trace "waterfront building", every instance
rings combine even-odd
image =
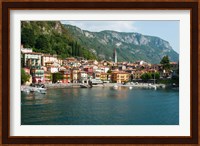
[[[87,64],[88,63],[90,65],[98,65],[98,61],[96,60],[88,60]]]
[[[56,66],[52,66],[54,65],[50,66],[47,67],[47,71],[51,72],[52,73],[57,73],[58,71],[58,67]]]
[[[44,83],[52,83],[52,75],[50,71],[44,71]]]
[[[118,72],[112,72],[111,74],[111,78],[112,82],[117,83],[122,83],[130,81],[129,80],[130,74],[126,72],[116,71]]]
[[[81,83],[88,83],[88,75],[85,71],[81,71],[79,72],[78,73],[78,81]]]
[[[148,63],[142,60],[138,60],[140,61],[136,61],[135,64],[141,65],[145,65],[148,64]]]
[[[100,62],[102,64],[100,65],[107,66],[109,65],[109,62],[105,60],[104,60]]]
[[[22,66],[25,67],[31,68],[32,67],[40,67],[41,65],[41,60],[42,54],[41,53],[31,52],[23,53],[22,51]]]
[[[176,62],[170,62],[170,66],[172,70],[177,70],[178,68],[178,63]]]
[[[116,65],[114,65],[110,68],[113,70],[119,70],[118,66]]]
[[[99,80],[100,80],[101,72],[94,72],[93,74],[93,78]]]
[[[65,83],[70,83],[71,81],[71,75],[69,70],[62,68],[64,69],[60,69],[59,72],[60,72],[62,76],[62,80],[60,80],[60,82]]]
[[[103,71],[105,70],[100,67],[99,67],[94,71],[96,72],[100,72],[98,73],[105,72]]]
[[[25,67],[23,68],[26,73],[30,75],[30,69]]]
[[[136,69],[136,65],[137,67],[138,65],[133,63],[129,63],[129,65],[128,63],[126,67],[132,69]]]
[[[100,68],[102,73],[107,73],[110,68],[106,66],[100,66],[102,67],[98,67]]]
[[[34,83],[43,83],[44,81],[44,70],[39,68],[33,68],[31,69],[32,81]]]
[[[78,67],[82,65],[77,61],[73,62],[71,62],[70,65],[72,67]]]
[[[57,58],[56,58],[49,54],[43,54],[42,57],[42,66],[45,66],[48,61],[48,63],[51,62],[54,63],[52,62],[57,62]]]
[[[62,59],[58,59],[58,64],[63,65],[63,60]]]
[[[151,67],[151,69],[156,69],[154,70],[159,71],[161,68],[161,64],[152,64]]]
[[[136,70],[137,69],[128,68],[124,71],[129,73],[132,74],[136,71]]]
[[[156,70],[152,69],[147,69],[149,70],[144,70],[144,71],[149,73],[153,73],[158,72]]]
[[[68,57],[70,58],[67,58],[63,60],[62,61],[62,65],[66,66],[67,65],[73,67],[77,67],[79,62],[78,62],[76,58],[72,57]]]
[[[51,61],[47,61],[49,62],[45,62],[44,66],[48,67],[53,66],[53,63],[55,62]]]
[[[133,75],[133,79],[140,79],[142,74],[146,73],[143,71],[137,70],[133,70],[132,75]]]
[[[122,71],[126,70],[126,66],[124,65],[118,65],[118,69]]]
[[[98,68],[98,66],[94,65],[91,66],[93,70],[93,72],[97,72],[96,71]]]
[[[109,74],[107,73],[101,73],[100,75],[100,79],[103,81],[108,81]]]
[[[32,51],[33,53],[32,48],[24,48],[22,44],[21,46],[21,53],[32,53]]]
[[[86,66],[82,69],[89,74],[91,74],[91,76],[93,72],[93,68],[88,66]]]
[[[71,80],[73,83],[77,83],[78,81],[78,75],[79,69],[75,68],[74,67],[71,71]]]
[[[68,62],[73,62],[77,61],[76,58],[72,57],[69,57],[64,60]]]

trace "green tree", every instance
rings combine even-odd
[[[168,70],[166,71],[170,70],[170,64],[169,57],[168,56],[164,56],[161,61],[161,62],[159,63],[163,65],[163,69]]]
[[[27,28],[23,28],[21,34],[21,42],[24,46],[25,47],[29,47],[27,48],[32,47],[30,48],[34,47],[36,39],[34,33],[35,32],[31,29]]]
[[[46,77],[51,81],[53,80],[53,78],[52,74],[49,76]]]
[[[27,82],[28,80],[29,82],[30,76],[28,73],[26,73],[24,69],[21,69],[21,84],[23,84]]]
[[[155,73],[155,79],[159,79],[160,78],[160,74],[157,72],[153,73],[151,74],[151,78],[154,79],[154,75]]]
[[[152,79],[152,77],[151,73],[145,73],[141,75],[141,79],[146,82],[150,79]]]
[[[43,53],[47,53],[51,50],[50,47],[50,40],[48,36],[46,35],[41,35],[37,38],[35,47],[41,51]]]
[[[132,73],[130,76],[130,82],[132,82],[134,77]]]
[[[62,74],[58,72],[59,73],[54,73],[53,76],[53,81],[51,82],[55,83],[58,82],[58,81],[63,79],[63,75]]]
[[[23,21],[21,27],[22,32],[21,35],[21,43],[26,47],[32,47],[34,52],[48,53],[52,55],[53,54],[57,54],[58,56],[59,57],[63,59],[67,57],[74,56],[78,56],[83,57],[87,59],[96,59],[97,57],[95,54],[91,53],[89,49],[88,48],[84,48],[84,44],[79,44],[68,31],[68,30],[61,26],[61,31],[56,29],[51,29],[55,27],[55,25],[59,24],[59,22],[45,21],[33,21],[27,22]]]

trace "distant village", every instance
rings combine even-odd
[[[177,62],[170,62],[170,70],[164,70],[162,64],[151,64],[142,60],[137,61],[132,63],[133,62],[117,62],[117,53],[115,49],[113,51],[113,61],[108,61],[104,60],[100,61],[94,60],[87,60],[81,57],[71,57],[63,59],[59,59],[57,55],[53,55],[35,52],[30,48],[25,48],[21,44],[21,68],[30,76],[29,80],[25,84],[29,85],[33,83],[37,84],[41,83],[45,84],[58,83],[62,83],[66,84],[71,83],[88,83],[90,80],[93,84],[108,83],[121,83],[134,82],[138,82],[142,81],[141,76],[145,73],[159,73],[159,78],[163,78],[168,79],[172,78],[172,76],[177,75],[177,71],[179,67]],[[60,78],[57,78],[56,75],[60,75]]]

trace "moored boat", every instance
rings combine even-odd
[[[45,88],[41,88],[41,87],[37,89],[38,92],[44,94],[48,93],[47,92],[47,89]]]
[[[88,88],[88,85],[81,84],[80,87],[83,88]]]
[[[113,89],[118,89],[118,86],[115,84],[113,87]]]

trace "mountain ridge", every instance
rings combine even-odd
[[[158,63],[161,59],[163,56],[168,55],[172,62],[173,61],[178,61],[179,56],[177,52],[176,53],[170,45],[169,42],[156,36],[143,35],[139,33],[135,32],[121,32],[110,30],[105,30],[97,32],[93,32],[86,30],[81,29],[77,26],[69,25],[64,24],[64,27],[69,30],[70,34],[74,36],[78,41],[81,44],[86,46],[84,47],[90,48],[91,51],[96,52],[96,56],[101,56],[105,54],[103,54],[99,53],[98,47],[102,51],[103,49],[98,46],[102,45],[107,48],[112,50],[116,47],[123,46],[120,48],[127,48],[123,51],[127,51],[127,53],[132,53],[132,54],[136,53],[136,55],[132,55],[136,59],[131,59],[131,55],[127,55],[123,52],[119,57],[119,61],[124,61],[128,59],[127,61],[129,61],[144,60],[153,63]],[[112,51],[106,51],[107,53],[106,54],[110,56],[106,58],[105,56],[101,59],[107,59],[111,60],[112,58]],[[95,47],[90,43],[88,43],[89,39],[93,39],[90,41],[98,45]],[[112,45],[108,45],[108,43],[112,43]],[[119,54],[121,52],[117,49]],[[151,52],[155,53],[153,56]],[[156,50],[158,54],[156,56]],[[106,50],[104,49],[103,53]],[[140,54],[138,53],[136,52],[140,52]],[[145,52],[147,53],[145,56]],[[83,38],[86,37],[85,39]]]

